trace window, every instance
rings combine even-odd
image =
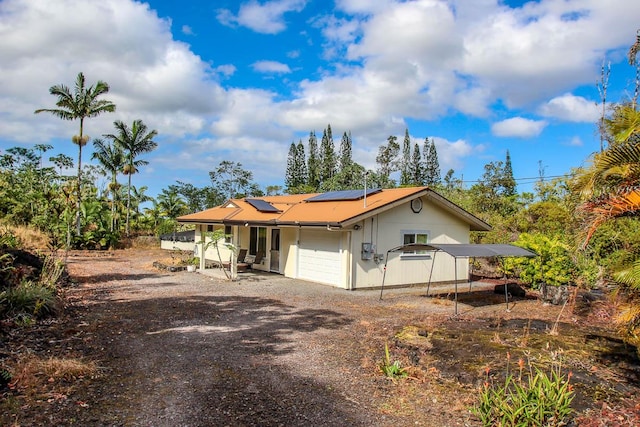
[[[402,230],[402,244],[427,244],[429,240],[429,232],[425,230]],[[405,251],[400,255],[403,257],[428,257],[429,251],[423,250],[418,251]]]
[[[232,227],[229,225],[225,225],[224,229],[225,239],[225,243],[231,243],[232,241]]]
[[[208,224],[207,227],[207,232],[213,232],[213,226],[212,224]]]
[[[267,231],[266,227],[251,227],[250,230],[249,255],[255,255],[259,252],[262,252],[264,256],[266,253],[266,247]]]

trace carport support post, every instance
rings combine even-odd
[[[469,292],[471,292],[472,286],[473,268],[474,270],[475,257],[472,257],[471,260],[471,266],[469,276]]]
[[[505,298],[506,307],[506,311],[509,312],[508,299],[508,289],[507,282],[506,271],[504,267],[504,257],[499,257],[500,262],[502,266],[504,282]]]
[[[432,278],[432,274],[435,263],[435,258],[437,251],[433,251],[432,263],[431,265],[428,282],[427,293],[427,298],[429,295],[430,286]]]
[[[458,285],[457,266],[457,257],[454,257],[454,267],[455,273],[454,271],[455,289],[455,297],[454,295],[455,302],[455,306],[454,313],[456,317],[458,314],[458,305],[457,307],[458,301],[458,288],[457,283]]]

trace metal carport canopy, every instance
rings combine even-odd
[[[435,261],[435,253],[441,251],[446,253],[453,257],[455,262],[454,269],[455,278],[454,282],[455,288],[455,313],[457,316],[457,296],[458,292],[457,287],[457,259],[460,257],[479,258],[500,257],[534,257],[538,256],[536,253],[514,245],[508,244],[440,244],[436,243],[422,244],[413,243],[399,246],[388,250],[386,255],[380,297],[382,300],[382,295],[389,256],[390,252],[413,251],[433,251],[434,255],[432,263],[431,271],[429,275],[429,287],[431,282],[431,275]],[[507,288],[505,285],[505,296],[508,305]]]
[[[436,243],[426,244],[414,244],[400,245],[387,251],[389,252],[410,251],[424,250],[422,251],[442,251],[454,257],[474,257],[478,258],[495,257],[536,257],[538,254],[523,248],[509,244],[440,244]]]

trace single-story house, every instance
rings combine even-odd
[[[287,277],[322,283],[349,290],[381,286],[386,260],[389,266],[385,286],[425,283],[430,273],[433,282],[453,282],[456,274],[454,259],[447,257],[435,257],[427,251],[412,251],[393,254],[393,258],[385,260],[385,255],[389,249],[408,243],[469,243],[469,231],[489,231],[491,226],[427,187],[336,191],[323,193],[269,196],[254,198],[231,199],[220,206],[179,217],[179,223],[195,225],[196,253],[198,257],[205,245],[199,244],[204,233],[224,229],[225,239],[237,248],[246,249],[249,256],[262,258],[261,263],[254,264],[251,268],[282,274]],[[468,263],[457,263],[457,277],[468,277]],[[199,266],[204,269],[204,259],[217,259],[216,249],[209,247]],[[233,254],[223,245],[218,245],[224,260],[228,261]]]

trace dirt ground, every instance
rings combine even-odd
[[[272,274],[242,274],[236,283],[197,273],[160,271],[151,265],[164,255],[158,249],[72,254],[67,263],[75,285],[66,290],[67,308],[61,318],[4,332],[1,340],[6,352],[25,352],[42,358],[63,357],[95,362],[97,369],[92,374],[61,378],[42,374],[41,385],[28,393],[18,381],[14,390],[3,394],[5,412],[0,425],[160,426],[479,426],[469,411],[488,372],[496,380],[521,357],[534,366],[560,366],[563,372],[572,371],[576,394],[574,406],[582,420],[598,418],[606,408],[638,401],[640,369],[635,349],[627,348],[611,329],[611,305],[597,295],[578,295],[568,307],[544,305],[533,295],[512,300],[507,312],[503,295],[494,294],[492,284],[461,286],[456,317],[451,287],[434,287],[427,298],[425,288],[389,289],[379,301],[380,291],[347,291]],[[391,380],[380,373],[386,344],[392,361],[398,360],[410,375],[407,379]],[[631,418],[619,420],[618,425],[634,425]]]

